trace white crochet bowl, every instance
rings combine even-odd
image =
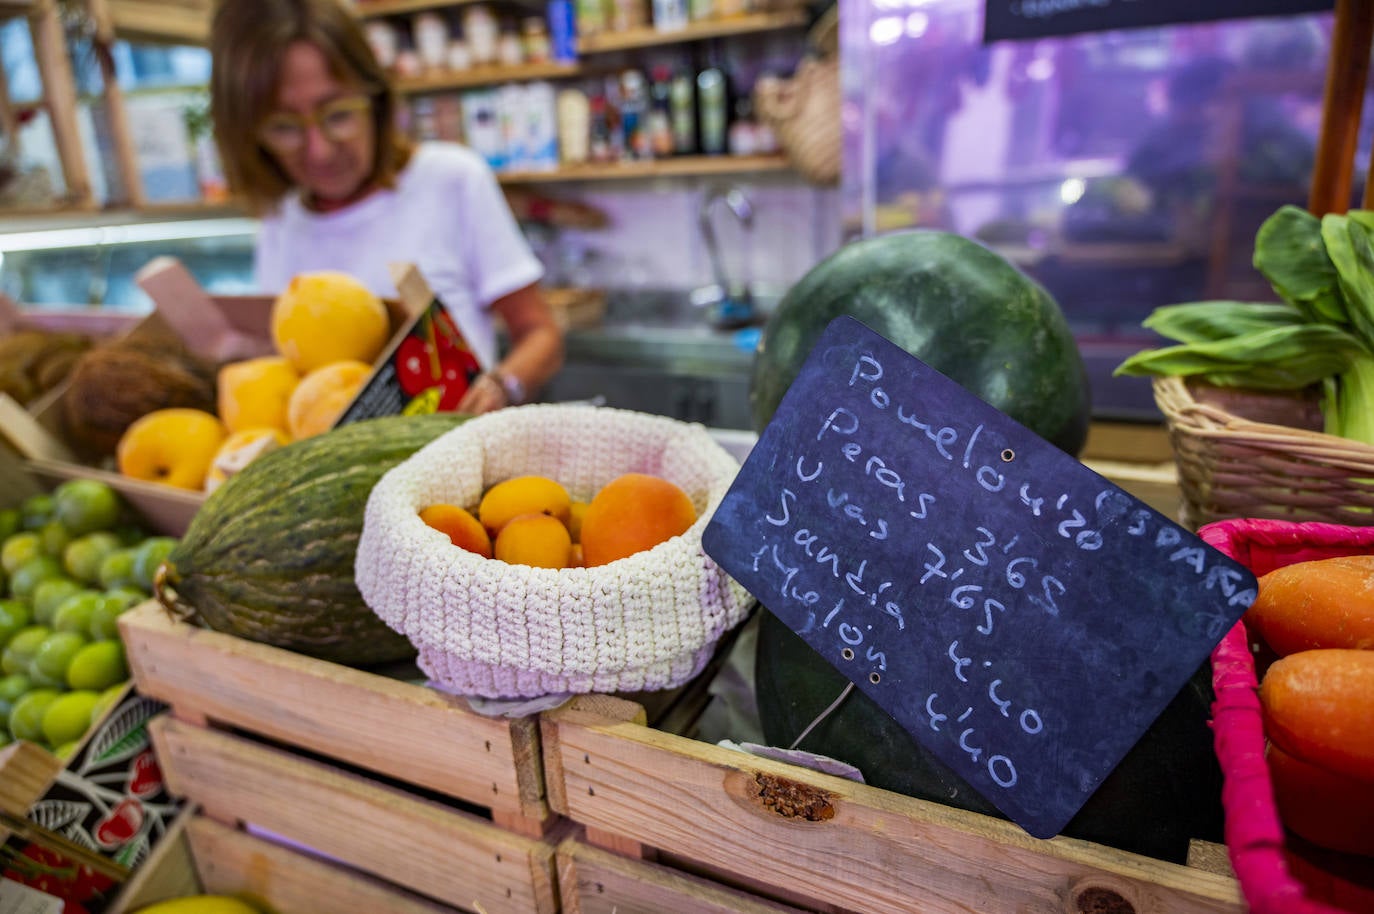
[[[743,620],[752,602],[748,593],[701,550],[702,532],[738,471],[738,462],[701,427],[643,413],[581,405],[533,405],[490,412],[448,432],[384,475],[370,494],[354,569],[361,595],[378,616],[416,645],[422,671],[450,691],[491,698],[531,697],[557,693],[657,690],[678,686],[700,672],[721,635]],[[556,570],[509,564],[462,550],[420,520],[417,512],[434,503],[474,505],[489,486],[517,475],[542,475],[563,483],[574,500],[589,500],[602,485],[627,472],[653,473],[674,482],[693,499],[699,518],[684,534],[635,555],[599,567]]]

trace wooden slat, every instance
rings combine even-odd
[[[120,626],[133,676],[141,693],[228,724],[429,789],[540,823],[549,819],[539,756],[537,724],[533,719],[490,718],[470,711],[463,699],[423,687],[175,621],[154,601],[121,615]]]
[[[250,897],[260,901],[279,914],[309,914],[322,911],[337,914],[454,914],[457,909],[436,903],[350,869],[302,854],[277,844],[198,816],[187,825],[187,834],[196,869],[206,892]]]
[[[665,177],[705,177],[763,172],[778,172],[790,170],[791,166],[784,156],[762,155],[758,156],[696,156],[655,160],[636,160],[613,163],[566,166],[550,171],[517,172],[513,171],[499,172],[497,176],[501,184],[519,184],[567,181],[651,179]]]
[[[630,859],[589,845],[571,837],[559,846],[557,855],[558,879],[563,911],[572,914],[694,914],[803,914],[799,909],[758,898],[713,882],[650,863]]]
[[[681,28],[672,30],[660,30],[648,27],[583,36],[578,39],[579,54],[597,54],[764,32],[803,26],[806,22],[805,12],[799,10],[773,13],[755,13],[735,17],[694,21]]]
[[[102,100],[123,194],[110,203],[140,206],[147,202],[123,92],[119,85],[112,54],[96,54],[103,83]],[[109,49],[118,35],[111,9],[112,0],[87,0],[88,9],[95,24],[96,40]]]
[[[92,191],[79,134],[75,83],[67,52],[63,27],[55,0],[45,0],[37,4],[28,21],[37,65],[41,77],[43,96],[66,186],[66,196],[73,201],[91,201]]]
[[[1245,909],[1235,880],[1069,838],[1033,839],[1012,823],[923,801],[592,714],[574,707],[544,715],[547,776],[554,808],[576,821],[787,892],[872,914],[907,914],[915,897],[930,911],[975,911],[985,914],[1072,910],[1081,899],[1118,897],[1138,914],[1239,914]],[[829,807],[834,816],[815,821],[782,815],[763,805],[761,783],[784,784],[815,808]]]
[[[33,743],[19,740],[0,750],[0,811],[19,817],[25,816],[32,805],[41,798],[61,769],[61,763],[55,756]]]
[[[193,726],[163,715],[148,726],[170,792],[200,803],[212,815],[247,822],[334,860],[442,902],[470,910],[481,904],[489,914],[547,914],[557,911],[552,846],[507,832],[477,817],[347,772],[239,737]],[[386,741],[386,728],[373,731],[378,742]],[[283,708],[293,700],[283,694]]]

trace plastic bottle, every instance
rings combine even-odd
[[[719,66],[711,65],[697,74],[697,86],[699,121],[699,148],[703,155],[721,155],[727,152],[727,139],[729,94],[725,73]]]
[[[624,139],[624,148],[628,157],[640,159],[651,157],[651,152],[647,127],[647,117],[649,109],[647,87],[643,74],[639,70],[631,69],[625,71],[621,76],[621,123]]]
[[[655,29],[659,31],[671,31],[685,28],[688,23],[687,0],[653,0],[653,24]]]
[[[695,154],[697,150],[695,90],[693,77],[689,73],[680,72],[672,77],[669,88],[670,118],[673,142],[673,152],[678,155],[688,155]]]
[[[670,157],[674,151],[674,139],[671,120],[671,72],[665,65],[654,68],[649,94],[650,98],[649,110],[646,122],[649,149],[654,158]]]

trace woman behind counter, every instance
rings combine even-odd
[[[413,147],[397,127],[395,97],[356,20],[337,0],[228,0],[220,4],[211,29],[211,102],[217,142],[231,191],[262,219],[254,253],[258,287],[274,295],[301,271],[338,270],[354,275],[381,297],[397,295],[387,264],[400,261],[415,263],[488,369],[469,389],[458,410],[477,413],[524,402],[556,373],[563,359],[563,337],[537,285],[542,273],[485,161],[467,148],[451,143],[424,143]],[[504,323],[511,341],[508,353],[498,365],[494,315]]]

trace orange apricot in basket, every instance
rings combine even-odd
[[[1315,844],[1332,850],[1374,856],[1374,830],[1369,825],[1374,822],[1374,780],[1358,779],[1296,758],[1270,741],[1266,749],[1266,756],[1274,792],[1276,806],[1284,826]]]
[[[1273,570],[1260,579],[1258,597],[1244,617],[1247,628],[1254,630],[1274,652],[1281,656],[1316,648],[1374,649],[1374,555],[1357,555],[1300,562]]]
[[[1271,741],[1296,758],[1351,777],[1374,781],[1374,670],[1374,651],[1339,649],[1318,649],[1292,654],[1275,661],[1266,672],[1259,691],[1266,733]]]
[[[461,507],[448,504],[436,504],[423,509],[419,515],[422,521],[436,530],[447,535],[455,546],[488,558],[493,557],[493,546],[491,540],[482,524],[468,511]]]
[[[581,542],[586,567],[593,567],[609,563],[655,546],[686,531],[696,520],[695,507],[686,493],[672,482],[649,474],[629,473],[616,478],[600,489],[588,505],[581,526]]]
[[[571,499],[565,488],[554,480],[542,476],[526,475],[505,480],[487,488],[478,507],[478,518],[491,536],[495,538],[509,520],[524,514],[543,514],[555,517],[565,526],[569,517]]]
[[[545,568],[561,569],[568,567],[571,556],[571,540],[565,524],[556,517],[541,513],[518,515],[504,524],[494,543],[494,558],[507,563]]]

